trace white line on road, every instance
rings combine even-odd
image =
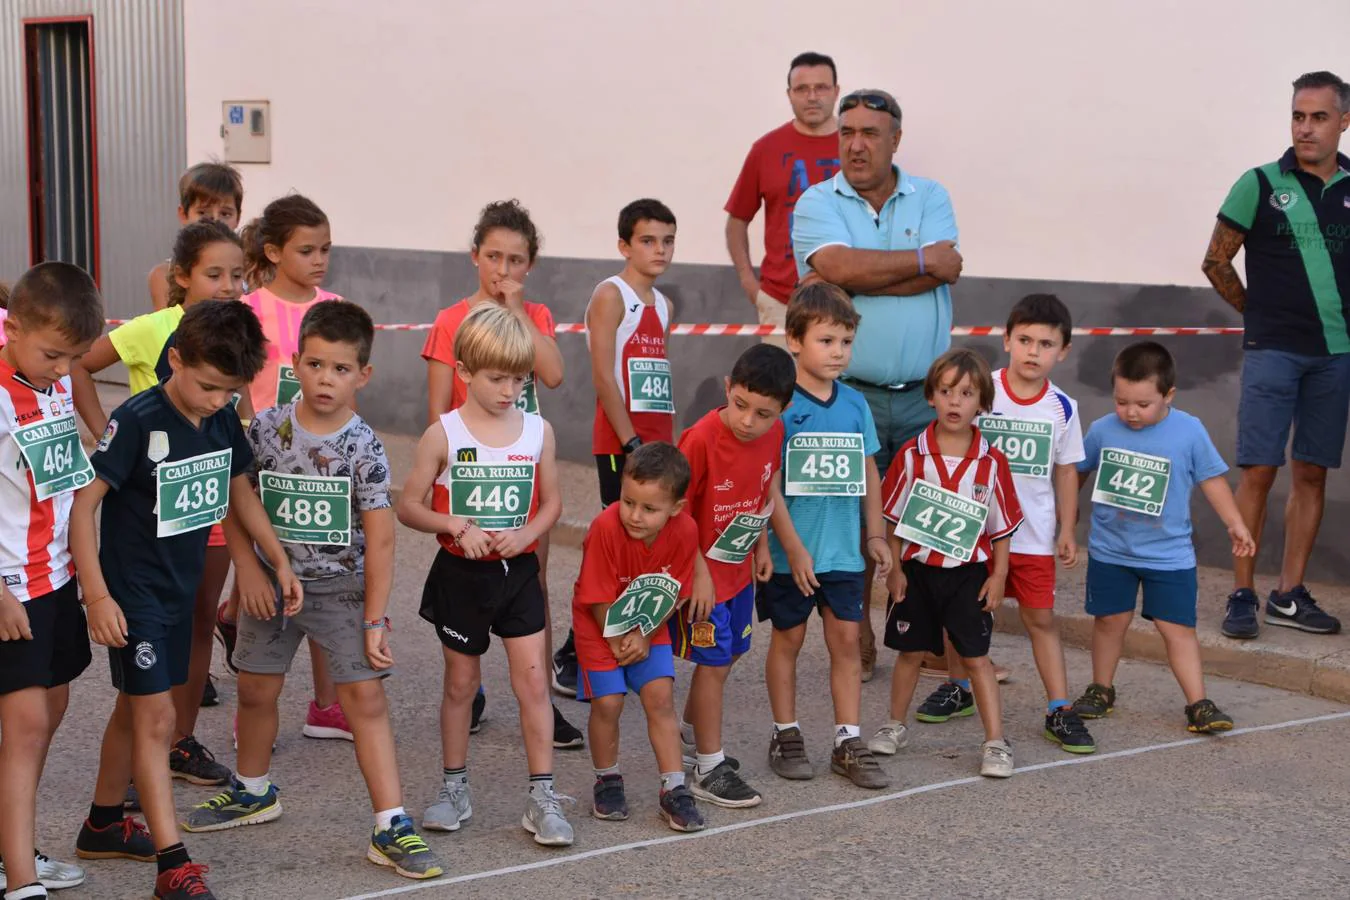
[[[533,871],[623,852],[691,840],[697,840],[750,828],[824,814],[852,810],[950,788],[978,783],[987,780],[979,775],[928,784],[848,802],[804,809],[724,825],[689,834],[675,834],[556,856],[530,863],[435,879],[380,891],[351,896],[341,900],[374,900],[423,890]],[[1093,755],[1070,757],[1018,768],[1019,774],[1067,766],[1082,765],[1212,742],[1215,736],[1190,738]],[[1216,736],[1223,739],[1350,718],[1350,710],[1329,714],[1264,725],[1241,728]]]

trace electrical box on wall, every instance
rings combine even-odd
[[[221,134],[223,141],[223,160],[228,163],[270,163],[270,101],[224,101]]]

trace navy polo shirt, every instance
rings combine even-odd
[[[157,537],[155,468],[207,453],[232,449],[230,478],[247,473],[254,457],[234,408],[226,407],[194,427],[172,404],[161,385],[155,385],[125,402],[113,412],[91,461],[97,476],[111,487],[102,503],[100,562],[109,590],[129,621],[172,625],[192,615],[195,594],[203,572],[209,527],[162,538]],[[158,463],[150,457],[152,434],[155,438],[157,454],[168,448]]]

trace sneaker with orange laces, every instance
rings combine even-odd
[[[320,707],[311,699],[303,729],[304,736],[317,739],[335,739],[354,741],[354,736],[339,703],[335,703],[325,708]]]
[[[208,870],[209,866],[188,862],[158,874],[155,884],[154,900],[215,900],[214,896],[206,884],[203,876]]]
[[[76,855],[83,859],[130,859],[143,862],[154,862],[157,857],[155,848],[148,830],[139,820],[128,817],[102,828],[94,828],[89,819],[85,820],[76,840]]]

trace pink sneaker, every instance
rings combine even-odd
[[[354,742],[354,737],[339,703],[335,703],[326,708],[320,708],[312,699],[309,704],[306,720],[303,730],[304,736],[317,739],[339,739]]]

